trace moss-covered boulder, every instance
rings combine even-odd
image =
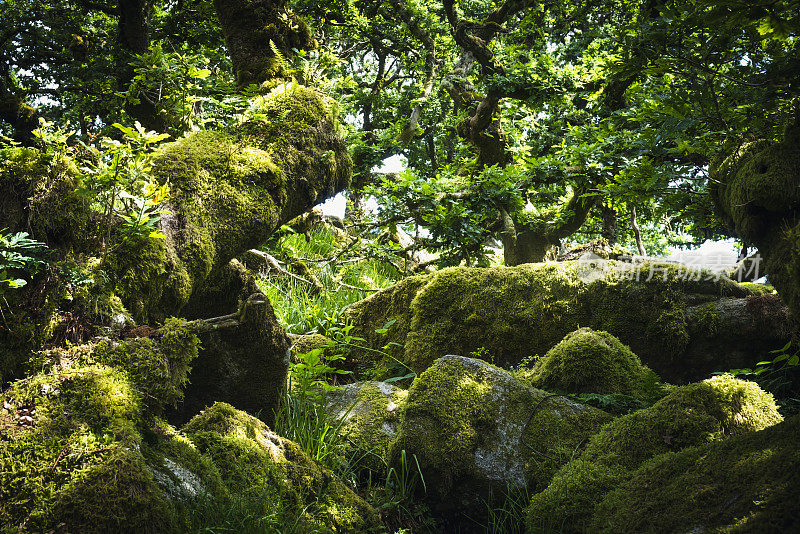
[[[232,493],[261,489],[274,500],[269,504],[293,511],[297,516],[296,521],[303,531],[342,532],[357,533],[374,531],[382,527],[378,513],[331,473],[312,462],[296,444],[275,434],[261,421],[224,403],[217,403],[194,418],[181,430],[201,453],[209,457],[220,472],[224,473],[226,484]]]
[[[176,530],[176,508],[163,495],[148,467],[142,448],[141,424],[143,413],[140,395],[125,372],[101,365],[66,367],[51,374],[36,375],[15,383],[4,393],[0,418],[0,524],[20,526],[22,531],[45,532],[63,524],[71,531],[90,532],[167,532]]]
[[[378,379],[407,372],[394,358],[419,373],[444,354],[468,354],[483,349],[484,357],[502,366],[515,365],[525,358],[544,354],[580,325],[609,332],[631,348],[645,364],[669,382],[680,383],[704,378],[714,371],[752,365],[772,349],[782,346],[789,331],[786,313],[762,317],[763,309],[746,305],[753,291],[729,280],[675,265],[632,264],[601,260],[589,277],[583,261],[520,265],[512,268],[448,268],[426,276],[412,277],[349,308],[344,316],[355,326],[351,334],[364,338],[371,349],[380,349],[392,341],[400,345],[385,357],[374,351],[356,351],[351,355],[361,373]],[[727,308],[702,308],[725,298],[737,300],[737,317],[728,317]],[[385,335],[374,332],[393,320]],[[707,312],[703,321],[694,321],[699,312]],[[747,318],[748,327],[741,329],[742,318]]]
[[[595,507],[606,495],[632,476],[633,471],[651,458],[707,443],[762,430],[782,421],[772,396],[762,390],[754,383],[724,375],[693,384],[679,387],[650,407],[619,418],[607,424],[596,434],[591,437],[580,459],[569,463],[557,472],[547,488],[532,497],[527,513],[527,528],[529,532],[561,532],[578,533],[587,532],[594,519]]]
[[[528,372],[523,372],[529,379],[534,387],[571,393],[623,394],[640,399],[649,399],[659,394],[658,376],[643,364],[630,349],[609,333],[583,328],[568,335],[534,364]]]
[[[391,443],[396,437],[399,413],[405,403],[408,392],[391,384],[371,381],[349,384],[327,394],[325,409],[335,426],[340,424],[338,434],[344,439],[346,456],[352,458],[360,458],[359,466],[377,473],[385,471],[388,462],[387,452]]]
[[[600,498],[617,487],[629,473],[618,466],[609,466],[581,459],[577,459],[562,467],[553,477],[546,489],[533,495],[526,511],[526,533],[545,533],[582,534],[586,533],[593,518],[594,510]]]
[[[757,141],[738,146],[724,158],[710,167],[710,190],[718,212],[732,229],[747,242],[755,245],[762,257],[761,272],[769,275],[769,279],[795,316],[800,315],[800,229],[800,127],[796,126],[787,130],[785,137],[781,142]]]
[[[479,514],[490,494],[504,495],[508,488],[543,488],[558,468],[579,453],[585,440],[612,418],[604,412],[533,388],[501,369],[480,360],[456,356],[446,356],[440,359],[413,382],[403,409],[397,436],[389,450],[390,462],[399,468],[403,450],[408,460],[416,457],[427,487],[426,498],[438,514],[463,517],[464,509]],[[410,467],[416,470],[416,461]]]
[[[663,454],[645,463],[598,503],[588,532],[604,533],[633,532],[651,533],[672,532],[776,533],[794,532],[800,524],[800,509],[797,505],[797,497],[800,493],[800,449],[797,445],[797,438],[800,433],[800,417],[794,417],[762,431],[745,434],[672,453]]]
[[[165,407],[174,406],[183,400],[184,390],[191,365],[197,357],[200,341],[190,323],[176,318],[169,318],[160,329],[149,329],[144,336],[119,340],[103,339],[65,349],[53,349],[46,352],[44,358],[51,361],[68,361],[85,365],[98,364],[116,368],[126,372],[130,380],[142,398],[143,405],[151,412],[160,413]]]
[[[335,342],[331,339],[323,335],[316,333],[312,334],[293,336],[291,340],[292,342],[290,349],[293,357],[302,354],[306,354],[316,349],[328,350],[334,346]]]
[[[293,523],[316,532],[367,532],[379,526],[378,515],[333,475],[311,462],[296,445],[273,434],[260,420],[220,403],[198,416],[181,433],[154,415],[146,402],[148,394],[133,378],[131,372],[97,363],[87,364],[64,361],[48,371],[14,383],[0,395],[0,525],[22,532],[58,531],[95,533],[116,532],[145,533],[185,532],[226,527],[227,516],[234,512],[251,514],[236,521],[259,521],[257,527],[269,532]]]
[[[198,320],[193,322],[202,346],[197,359],[190,374],[183,401],[178,407],[169,412],[169,420],[175,424],[182,424],[199,411],[217,401],[229,403],[239,409],[258,415],[268,424],[273,424],[275,414],[285,390],[287,373],[290,357],[289,344],[282,326],[278,323],[269,300],[261,294],[254,294],[244,303],[236,314],[207,321]]]

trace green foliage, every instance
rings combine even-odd
[[[6,234],[4,230],[0,230],[0,295],[8,288],[14,289],[25,286],[29,281],[18,276],[25,276],[29,278],[38,272],[48,264],[47,257],[48,250],[46,245],[39,241],[29,238],[29,234],[25,232],[20,232],[13,234]]]
[[[527,488],[518,489],[509,485],[500,497],[491,493],[485,501],[487,516],[486,522],[475,521],[485,534],[521,534],[525,531],[525,511],[531,499]]]
[[[156,229],[163,211],[159,208],[169,191],[167,184],[158,184],[150,173],[152,165],[152,149],[170,135],[145,130],[137,121],[134,128],[113,124],[125,137],[125,143],[107,138],[101,139],[100,148],[94,146],[86,147],[91,158],[84,169],[85,173],[77,192],[80,196],[88,200],[92,208],[99,213],[102,221],[101,233],[104,240],[103,259],[110,252],[125,245],[129,241],[144,239],[163,239],[165,235]],[[112,233],[118,220],[122,221],[112,242]]]
[[[376,290],[388,287],[396,281],[398,276],[397,270],[391,265],[376,259],[368,259],[348,262],[331,260],[346,243],[338,242],[335,236],[329,229],[312,229],[307,240],[303,235],[290,230],[281,233],[268,243],[268,250],[291,267],[293,261],[299,259],[305,263],[323,287],[323,291],[318,291],[307,283],[290,277],[277,277],[267,273],[258,280],[259,286],[269,298],[279,321],[288,332],[300,334],[316,332],[326,335],[337,325],[341,312],[349,306],[361,300]]]
[[[758,362],[754,368],[741,368],[733,369],[727,372],[716,372],[715,375],[729,374],[745,380],[749,380],[757,383],[763,388],[776,396],[782,414],[787,415],[800,413],[800,351],[793,347],[793,340],[789,340],[782,348],[770,351],[770,355],[775,356],[771,359]]]
[[[317,348],[308,352],[295,355],[295,361],[289,364],[289,382],[284,400],[275,416],[275,429],[277,433],[297,443],[304,452],[315,462],[331,469],[341,469],[346,459],[343,453],[344,445],[339,431],[345,418],[336,423],[331,421],[324,408],[325,394],[337,388],[328,383],[334,375],[348,374],[348,371],[337,369],[331,365],[345,358],[340,354],[331,354],[323,348]]]
[[[393,466],[389,468],[386,479],[386,488],[393,492],[399,503],[410,500],[414,495],[418,488],[421,487],[423,492],[427,492],[423,473],[416,455],[412,455],[410,460],[405,450],[400,450],[397,467]]]
[[[197,51],[191,51],[187,48],[178,51],[168,42],[152,42],[147,53],[138,55],[132,64],[135,75],[124,97],[130,104],[137,105],[145,101],[153,106],[157,115],[153,120],[158,121],[164,130],[177,134],[202,128],[207,125],[221,122],[237,108],[236,101],[229,96],[232,92],[231,80],[218,69],[208,69],[212,60],[219,61],[219,53],[204,47]],[[167,47],[172,47],[173,51],[166,51]]]

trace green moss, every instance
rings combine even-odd
[[[778,412],[772,395],[763,391],[754,383],[734,378],[729,375],[722,375],[702,382],[676,388],[668,395],[650,407],[619,418],[605,426],[601,431],[590,439],[583,456],[584,459],[611,466],[620,466],[630,469],[659,454],[730,436],[763,429],[775,424],[783,419]]]
[[[770,295],[775,293],[775,289],[772,285],[768,284],[764,284],[748,282],[743,282],[739,284],[746,288],[750,291],[755,295]]]
[[[532,497],[530,504],[526,511],[526,533],[542,533],[581,534],[586,532],[591,521],[599,497],[616,488],[624,478],[624,471],[615,467],[610,467],[580,459],[569,463],[557,472],[546,489]]]
[[[719,333],[721,326],[721,322],[717,313],[717,309],[713,302],[705,305],[695,312],[693,315],[694,328],[697,328],[707,333],[711,337],[715,336]]]
[[[558,397],[550,397],[545,392],[531,388],[503,370],[478,360],[449,356],[439,360],[413,382],[401,415],[401,422],[397,436],[389,450],[390,462],[397,467],[403,450],[409,458],[416,455],[427,486],[427,496],[440,508],[459,514],[457,505],[476,505],[492,491],[501,495],[507,482],[520,487],[543,487],[558,468],[579,452],[585,440],[611,418],[607,413]]]
[[[143,397],[143,404],[149,411],[159,413],[165,406],[176,405],[183,397],[183,390],[190,368],[190,364],[198,355],[199,341],[188,323],[171,317],[152,337],[144,337],[120,341],[106,340],[91,344],[50,351],[49,356],[51,360],[72,360],[82,363],[98,363],[118,368],[127,372],[132,382]]]
[[[781,421],[772,396],[753,383],[724,375],[695,384],[674,388],[672,392],[652,406],[619,418],[609,423],[591,437],[580,459],[571,462],[557,472],[549,486],[533,497],[527,512],[527,527],[529,532],[594,532],[599,524],[596,520],[595,507],[607,495],[637,476],[635,470],[652,458],[660,458],[690,447],[760,431]],[[615,523],[619,529],[608,532],[640,532],[640,528],[623,528]],[[688,531],[692,529],[661,528],[653,531]],[[687,464],[684,469],[691,470],[692,466]]]
[[[275,499],[272,503],[264,502],[265,511],[280,504],[286,514],[292,511],[309,530],[319,529],[325,532],[365,532],[378,527],[379,519],[375,511],[329,472],[313,463],[297,445],[274,434],[259,420],[224,403],[216,403],[190,421],[182,431],[202,452],[210,457],[220,472],[225,473],[225,480],[231,492],[244,492],[259,488],[269,488]]]
[[[199,303],[205,293],[224,292],[225,271],[230,260],[261,243],[275,228],[346,186],[349,181],[352,164],[337,129],[332,102],[315,90],[295,85],[280,85],[269,93],[256,99],[252,116],[242,124],[227,131],[195,132],[175,142],[164,145],[154,157],[153,172],[156,179],[170,186],[169,207],[173,213],[163,216],[167,239],[125,243],[109,259],[110,270],[115,273],[118,292],[137,320],[159,319],[182,310],[194,296]],[[212,311],[196,302],[190,310],[197,313]]]
[[[312,334],[308,335],[304,335],[298,338],[294,339],[291,348],[293,355],[306,354],[315,349],[327,349],[333,345],[334,345],[334,341],[324,335],[318,334]]]
[[[344,316],[356,326],[351,333],[367,340],[367,346],[377,350],[390,340],[404,345],[394,356],[419,373],[444,354],[468,354],[484,347],[499,365],[510,366],[533,354],[544,354],[567,334],[582,326],[606,331],[619,338],[665,379],[679,381],[706,375],[715,369],[714,357],[692,354],[686,312],[689,305],[713,300],[723,296],[742,297],[751,294],[748,290],[728,280],[707,279],[707,273],[681,270],[677,265],[640,265],[641,280],[631,279],[625,265],[610,260],[591,282],[579,273],[580,262],[527,264],[511,268],[449,268],[427,276],[415,278],[383,291],[349,308]],[[361,369],[371,369],[375,378],[387,377],[393,360],[378,353],[362,351],[353,356],[361,360]],[[392,319],[396,320],[385,337],[376,336],[373,331]]]
[[[141,438],[136,424],[142,420],[140,398],[123,373],[103,366],[65,368],[50,375],[37,375],[15,383],[3,394],[3,400],[13,408],[0,413],[0,428],[6,439],[0,440],[0,523],[11,525],[25,524],[29,531],[42,531],[52,529],[63,523],[70,531],[91,532],[162,532],[171,530],[174,523],[173,512],[147,470],[138,445]],[[24,409],[30,414],[31,424],[19,426]]]
[[[800,173],[800,150],[796,128],[787,131],[786,138],[782,142],[758,141],[738,147],[727,157],[710,167],[710,190],[718,212],[730,228],[747,241],[755,245],[763,257],[761,267],[795,316],[800,314],[800,248],[800,226],[798,222],[798,211],[800,207]]]
[[[76,164],[68,157],[61,155],[49,155],[39,150],[27,148],[0,149],[0,181],[3,199],[0,203],[0,228],[8,228],[14,231],[29,231],[36,238],[54,247],[84,250],[87,245],[88,230],[92,225],[92,215],[87,201],[76,194],[79,173]]]
[[[637,356],[616,338],[606,332],[597,332],[586,327],[569,334],[551,350],[536,362],[530,372],[530,380],[535,387],[572,393],[584,393],[621,394],[628,395],[641,399],[647,399],[656,395],[658,377],[650,369],[643,365]]]
[[[429,278],[425,276],[413,276],[404,279],[389,288],[381,291],[348,308],[345,314],[346,321],[353,326],[352,335],[365,339],[364,345],[375,349],[379,349],[388,345],[386,351],[392,358],[385,358],[379,353],[371,351],[354,349],[347,354],[348,362],[355,367],[359,375],[374,379],[388,378],[396,363],[393,358],[403,359],[403,352],[407,336],[411,329],[411,322],[413,315],[411,305],[419,290],[428,283]],[[375,332],[390,323],[385,334]],[[407,374],[407,370],[403,367],[397,370],[401,376]]]
[[[782,423],[763,430],[657,457],[641,466],[632,476],[604,498],[597,507],[590,532],[610,533],[623,532],[675,532],[752,533],[793,531],[800,522],[800,511],[797,506],[797,496],[800,492],[800,450],[797,446],[797,437],[800,433],[800,418],[795,417]]]

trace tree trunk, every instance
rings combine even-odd
[[[284,330],[278,323],[269,300],[258,292],[244,302],[237,313],[207,319],[197,320],[192,323],[201,342],[201,349],[197,359],[193,363],[183,401],[180,406],[169,414],[169,419],[176,424],[183,423],[207,406],[216,402],[226,402],[251,414],[256,414],[269,425],[274,424],[274,416],[285,388],[285,379],[289,361],[289,342]]]
[[[636,209],[634,205],[631,209],[631,223],[634,233],[637,246],[638,252],[640,256],[646,256],[646,251],[642,240],[639,226],[637,220]]]
[[[559,246],[558,242],[552,242],[548,236],[534,230],[529,229],[521,231],[517,231],[512,240],[509,233],[503,233],[504,261],[506,266],[514,266],[526,263],[535,263],[545,261],[547,255],[553,248]]]
[[[617,241],[617,232],[618,224],[616,212],[613,208],[604,204],[600,204],[600,208],[602,223],[601,237],[605,239],[609,246],[614,246]]]
[[[117,83],[121,92],[127,91],[135,75],[134,69],[131,63],[133,56],[147,53],[150,43],[150,21],[152,14],[152,6],[149,0],[120,0],[118,7],[118,41],[119,47],[117,51]],[[127,102],[125,106],[126,112],[132,117],[137,120],[147,129],[162,132],[165,128],[164,122],[157,112],[155,104],[141,97],[138,103]]]
[[[33,146],[35,139],[32,132],[39,127],[38,115],[35,109],[26,103],[24,98],[16,93],[10,86],[10,81],[7,81],[4,76],[0,76],[0,121],[6,122],[12,126],[14,130],[14,140],[24,146]]]
[[[288,69],[288,62],[293,56],[292,49],[309,50],[315,47],[309,28],[305,22],[287,9],[285,0],[213,0],[222,31],[233,65],[237,85],[241,90],[251,84],[260,84],[267,80],[283,77]]]

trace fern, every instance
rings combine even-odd
[[[281,68],[281,70],[285,71],[289,69],[289,66],[284,56],[275,44],[273,40],[270,40],[269,43],[270,48],[272,51],[278,64]]]

